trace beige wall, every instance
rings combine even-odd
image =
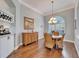
[[[59,12],[54,14],[54,16],[60,16],[64,18],[65,24],[65,40],[74,41],[74,9],[70,9],[65,11]],[[48,23],[47,23],[51,16],[52,15],[47,15],[49,16],[45,16],[44,23],[45,21],[45,27],[44,31],[47,32],[48,28]]]

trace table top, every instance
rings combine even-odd
[[[62,35],[57,35],[59,36],[52,35],[52,38],[58,39],[56,38],[62,38]]]

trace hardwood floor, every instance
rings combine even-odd
[[[44,39],[40,40],[37,42],[35,42],[27,46],[22,46],[11,54],[9,57],[10,58],[78,58],[78,55],[77,54],[73,43],[64,42],[64,43],[63,47],[64,45],[63,50],[53,50],[55,49],[51,50],[49,49],[44,47],[44,40],[42,40]]]

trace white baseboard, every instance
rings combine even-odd
[[[74,42],[74,43],[76,50],[76,51],[79,57],[79,50],[77,44],[76,46],[76,42]]]
[[[37,39],[43,39],[45,37],[43,36],[42,36]]]
[[[20,44],[15,47],[14,50],[18,49],[22,44],[21,42]]]
[[[74,42],[74,44],[76,49],[76,51],[79,57],[79,52],[78,48],[75,44]]]
[[[69,42],[74,43],[74,41],[68,40],[64,40],[65,42]]]

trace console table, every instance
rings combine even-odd
[[[31,33],[22,33],[22,37],[23,41],[22,39],[23,45],[27,45],[36,41],[38,41],[38,32],[33,32]]]

